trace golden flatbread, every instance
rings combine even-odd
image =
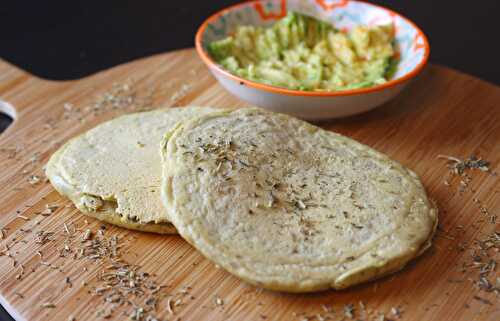
[[[162,198],[170,219],[180,234],[206,257],[233,274],[253,284],[269,289],[293,292],[306,292],[330,288],[341,289],[385,275],[398,270],[429,247],[437,224],[437,209],[428,199],[422,184],[414,173],[381,153],[344,136],[324,130],[292,117],[253,108],[213,113],[184,121],[166,135],[162,145],[163,173]]]

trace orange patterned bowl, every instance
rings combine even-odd
[[[348,116],[367,111],[381,105],[394,97],[421,71],[428,61],[430,49],[426,36],[412,21],[391,10],[362,1],[344,0],[264,0],[244,2],[220,11],[208,18],[199,28],[195,40],[196,48],[200,57],[207,65],[212,73],[224,88],[237,97],[252,104],[278,112],[287,113],[304,119],[317,120]],[[366,25],[393,24],[395,32],[395,50],[399,61],[395,71],[387,82],[370,87],[349,90],[333,91],[305,91],[282,88],[245,79],[231,73],[215,62],[207,51],[208,43],[228,37],[239,25],[250,25],[269,26],[285,15],[290,10],[313,16],[325,21],[331,21],[338,29],[347,30],[357,25]]]

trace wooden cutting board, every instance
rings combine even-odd
[[[178,236],[161,236],[130,231],[106,225],[105,235],[119,237],[126,262],[138,265],[162,286],[166,297],[158,303],[156,315],[159,320],[336,320],[349,319],[344,312],[344,305],[353,304],[356,320],[376,320],[377,313],[383,313],[391,320],[500,320],[499,299],[496,293],[478,289],[476,284],[481,262],[471,267],[471,249],[477,249],[476,240],[483,240],[500,227],[490,217],[500,213],[500,186],[498,176],[476,170],[471,172],[472,180],[461,193],[458,177],[447,178],[446,161],[435,158],[440,154],[464,158],[474,154],[490,161],[492,171],[500,172],[500,88],[479,79],[436,65],[430,67],[395,100],[369,113],[351,118],[320,123],[322,127],[342,133],[383,152],[419,173],[430,196],[438,203],[440,210],[440,228],[432,248],[399,273],[346,291],[329,291],[306,295],[292,295],[260,290],[244,283],[206,260]],[[103,319],[109,306],[94,289],[100,285],[98,276],[110,262],[60,256],[67,236],[63,224],[78,235],[88,228],[94,232],[103,224],[82,215],[44,180],[42,167],[58,146],[79,133],[107,119],[148,106],[198,105],[235,107],[247,105],[228,94],[211,76],[193,50],[189,49],[160,55],[122,65],[80,80],[58,82],[39,79],[0,61],[0,98],[11,103],[17,112],[16,120],[0,137],[0,225],[4,235],[0,245],[0,302],[17,320],[84,320]],[[134,307],[124,303],[113,312],[109,319],[127,319]],[[111,92],[119,96],[123,91],[134,103],[121,99],[113,108],[102,94]],[[53,232],[48,241],[42,243],[36,236],[40,231]],[[49,215],[41,215],[48,203],[59,206]],[[500,272],[492,271],[487,276],[494,286]],[[488,255],[498,260],[498,250],[491,248]],[[72,246],[79,246],[79,239],[73,239]]]

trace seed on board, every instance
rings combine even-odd
[[[83,242],[89,240],[91,238],[92,234],[91,230],[89,229],[87,229],[84,234],[83,233],[82,240]]]
[[[354,308],[353,304],[348,304],[344,305],[344,315],[349,318],[352,319],[354,318]]]
[[[401,310],[397,307],[392,307],[391,310],[391,312],[394,316],[399,318],[400,316],[401,318]]]
[[[40,231],[38,231],[35,236],[35,243],[39,244],[43,244],[42,245],[50,241],[52,241],[52,239],[51,237],[55,234],[52,232],[46,232],[42,230]]]
[[[35,185],[41,182],[41,177],[37,175],[31,175],[28,179],[28,183],[31,185]]]
[[[98,310],[96,314],[100,317],[104,319],[109,319],[112,315],[112,311],[108,309],[104,309],[106,310]],[[139,320],[141,319],[136,319]]]
[[[58,204],[47,204],[46,203],[45,208],[40,214],[43,216],[48,216],[52,214],[56,210],[60,207],[59,206]]]
[[[167,311],[168,313],[173,315],[174,313],[172,305],[172,300],[170,297],[167,301]]]
[[[329,313],[333,312],[333,308],[330,306],[328,306],[324,304],[322,304],[321,307],[322,308],[324,312]]]
[[[68,225],[65,223],[63,223],[63,227],[65,232],[66,232],[67,235],[71,235],[70,231],[69,230]]]
[[[69,287],[72,287],[72,283],[70,279],[70,277],[66,277],[65,279],[65,283],[68,284]]]
[[[56,305],[50,302],[45,302],[41,304],[42,308],[55,308],[56,306]]]
[[[480,297],[476,295],[472,298],[476,300],[483,304],[489,305],[493,305],[493,304],[490,300]]]
[[[101,294],[111,288],[110,286],[105,286],[107,287],[103,287],[97,288],[95,289],[95,293],[99,295],[103,295]]]
[[[42,212],[39,213],[43,216],[48,216],[52,214],[53,212],[53,210],[49,208],[44,209]]]
[[[298,200],[297,203],[297,207],[301,209],[306,209],[306,205],[304,204],[302,200]]]

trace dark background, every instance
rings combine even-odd
[[[125,0],[45,1],[2,0],[0,7],[0,57],[38,76],[53,79],[72,79],[81,77],[112,66],[138,58],[179,48],[192,47],[195,30],[208,15],[231,4],[239,2],[234,0],[221,0],[175,1],[169,0],[129,1]],[[372,2],[387,6],[403,14],[418,24],[429,37],[431,45],[431,60],[478,76],[492,82],[500,83],[499,53],[500,27],[499,20],[500,0],[483,0],[479,1],[461,0],[448,1],[442,0],[420,0],[416,1],[404,0],[380,1],[372,0]]]
[[[192,47],[195,30],[207,16],[231,4],[239,2],[234,0],[209,0],[177,1],[167,0],[129,1],[125,0],[49,1],[0,0],[0,57],[21,68],[40,77],[58,80],[79,78],[134,59],[179,48]],[[467,0],[401,0],[379,1],[370,1],[391,8],[406,16],[419,25],[429,38],[431,46],[431,62],[446,65],[500,85],[500,17],[500,1],[494,0],[471,1]],[[0,133],[9,122],[6,116],[0,116]],[[11,320],[4,312],[0,310],[0,320]]]

